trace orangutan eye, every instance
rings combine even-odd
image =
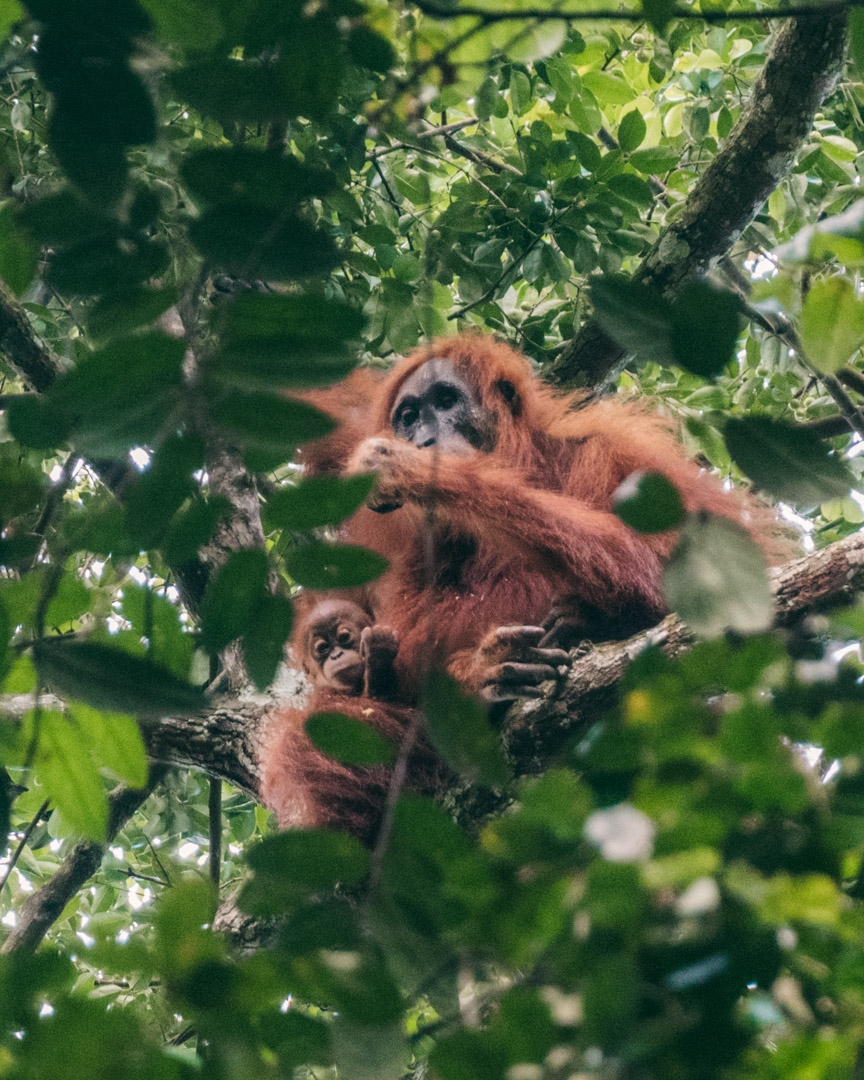
[[[448,386],[442,386],[436,393],[435,405],[439,410],[444,411],[452,409],[457,403],[459,399],[459,395],[455,388]]]
[[[313,651],[316,658],[323,659],[329,652],[329,646],[326,640],[322,638],[318,638],[313,645]]]
[[[344,648],[352,644],[352,636],[351,631],[345,628],[341,628],[337,636],[337,643]]]
[[[397,421],[400,426],[407,427],[413,426],[417,421],[419,415],[416,407],[412,405],[408,405],[403,407],[398,414]]]

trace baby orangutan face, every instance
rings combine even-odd
[[[363,692],[366,662],[361,653],[362,631],[372,625],[372,619],[357,605],[347,601],[333,600],[321,603],[313,611],[304,637],[305,647],[305,665],[319,687],[326,687],[343,693],[358,694]]]

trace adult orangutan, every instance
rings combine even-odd
[[[355,603],[341,599],[327,599],[315,605],[302,620],[295,640],[301,661],[315,688],[306,709],[281,708],[269,717],[260,753],[262,799],[276,814],[280,827],[334,826],[349,831],[368,844],[375,838],[393,770],[383,766],[345,766],[315,748],[303,727],[307,718],[317,713],[337,712],[360,721],[394,742],[394,755],[412,717],[412,710],[397,702],[399,691],[393,666],[399,643],[391,629],[374,624],[368,613]],[[439,770],[435,758],[420,736],[407,765],[412,786],[427,787],[435,783]]]
[[[612,512],[612,493],[635,470],[658,470],[676,486],[688,511],[707,510],[735,519],[760,538],[768,536],[766,511],[738,495],[725,492],[718,481],[689,460],[663,420],[636,403],[612,397],[580,408],[577,396],[557,393],[537,379],[524,357],[491,337],[469,334],[431,343],[408,356],[374,389],[373,436],[359,444],[349,459],[349,469],[377,471],[378,483],[369,504],[346,523],[345,536],[387,555],[392,567],[375,586],[372,604],[376,619],[392,627],[401,641],[397,668],[402,686],[413,685],[432,660],[491,702],[533,693],[566,657],[541,627],[557,600],[570,632],[596,641],[626,636],[655,622],[665,611],[661,588],[662,565],[676,543],[675,532],[647,535],[632,530]]]
[[[612,493],[635,470],[660,471],[676,486],[688,511],[707,510],[733,518],[763,540],[769,535],[767,511],[739,495],[724,492],[719,482],[689,461],[665,422],[637,404],[614,398],[580,407],[577,396],[556,393],[537,379],[524,357],[489,336],[462,335],[419,348],[384,378],[357,378],[319,396],[317,402],[348,418],[334,437],[311,449],[307,459],[311,470],[377,471],[379,481],[371,499],[344,526],[344,538],[386,554],[391,567],[363,599],[377,622],[391,628],[400,644],[395,669],[398,686],[409,701],[416,696],[423,673],[437,663],[491,703],[538,693],[538,683],[553,677],[568,655],[556,646],[559,631],[593,640],[623,637],[655,622],[665,611],[661,588],[662,565],[677,540],[673,532],[646,536],[633,531],[612,512]],[[330,824],[358,831],[351,815],[352,799],[363,805],[363,838],[369,837],[370,804],[383,805],[382,788],[342,787],[342,767],[322,758],[313,776],[298,757],[296,732],[302,718],[281,726],[281,741],[269,740],[263,756],[270,806],[306,798],[306,823],[323,821],[321,805]],[[405,717],[380,705],[369,723],[395,736]],[[549,634],[543,627],[556,603],[559,617]],[[280,811],[280,824],[289,824],[289,815]]]

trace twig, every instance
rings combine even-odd
[[[507,162],[503,161],[481,151],[470,148],[459,142],[450,135],[444,135],[444,142],[454,152],[477,164],[482,165],[499,174],[506,171],[518,176],[522,175],[521,170]]]
[[[379,177],[387,195],[388,199],[396,211],[400,213],[400,206],[390,185],[386,177],[377,160],[373,160],[373,165]],[[406,233],[406,237],[409,249],[413,251],[414,248],[410,233]]]
[[[424,140],[439,136],[451,135],[470,126],[480,125],[480,121],[474,117],[439,125],[422,130],[414,135],[415,140]],[[366,159],[371,161],[402,149],[418,149],[409,141],[396,140],[385,146],[371,148],[366,154]]]
[[[69,855],[46,884],[29,896],[22,909],[20,921],[0,949],[0,954],[35,950],[53,924],[61,915],[67,904],[99,867],[105,850],[105,845],[86,840],[77,843]],[[138,810],[167,771],[164,765],[151,766],[147,786],[143,789],[130,789],[121,784],[109,794],[109,815],[106,840],[110,842],[130,817]]]
[[[163,879],[148,875],[135,871],[131,866],[127,865],[126,871],[128,876],[138,880],[144,881],[158,885],[162,888],[170,884]]]
[[[40,807],[28,825],[15,850],[0,882],[0,892],[1,894],[13,870],[17,864],[32,834],[49,806],[49,800],[46,800]]]
[[[812,431],[821,438],[833,438],[850,433],[850,425],[848,420],[843,414],[835,414],[830,416],[805,422],[799,425]]]
[[[820,380],[832,398],[851,429],[864,438],[864,416],[856,407],[836,376],[822,372],[807,358],[793,324],[784,316],[780,314],[767,315],[738,296],[743,311],[748,318],[756,322],[795,353],[802,364]]]
[[[164,878],[165,883],[170,886],[172,883],[170,875],[161,860],[155,847],[152,842],[151,838],[145,833],[144,834],[145,838],[153,858],[160,870]]]
[[[222,793],[222,786],[221,781],[212,777],[209,781],[209,795],[208,799],[209,819],[209,878],[218,891],[220,883],[221,869],[222,813],[221,805]]]
[[[835,373],[838,380],[850,389],[863,396],[864,396],[864,375],[850,368],[841,368]]]

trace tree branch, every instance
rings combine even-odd
[[[692,190],[682,211],[660,236],[637,271],[635,279],[658,289],[673,299],[687,283],[704,274],[734,243],[793,164],[801,143],[811,130],[816,110],[834,86],[842,68],[846,36],[845,13],[828,18],[814,17],[792,19],[780,30],[738,122],[718,154]],[[549,371],[553,379],[571,386],[595,387],[617,376],[626,358],[625,351],[589,319],[574,339],[567,343]]]
[[[43,886],[28,897],[20,913],[20,920],[0,949],[0,954],[35,950],[51,927],[61,915],[66,905],[98,869],[101,864],[106,845],[83,840],[78,842],[55,874]],[[109,842],[143,803],[168,770],[165,766],[158,765],[151,768],[147,787],[143,789],[130,789],[120,785],[111,792],[107,836]]]
[[[25,312],[7,286],[0,279],[0,353],[11,367],[34,389],[41,392],[49,387],[60,370],[60,360],[48,346],[38,340]]]
[[[509,710],[503,730],[505,744],[518,772],[537,772],[560,749],[568,737],[586,730],[614,703],[618,684],[632,660],[647,647],[656,646],[669,656],[680,655],[691,647],[694,640],[688,626],[671,614],[657,625],[626,641],[601,645],[574,659],[562,687],[550,687],[548,696],[520,703]],[[777,626],[789,626],[805,615],[848,602],[864,585],[864,534],[856,533],[813,554],[795,559],[771,571],[777,607]]]
[[[598,645],[585,655],[575,655],[563,685],[548,683],[544,697],[520,702],[508,711],[502,727],[502,738],[515,772],[520,775],[541,771],[571,737],[585,731],[615,703],[617,687],[631,662],[648,646],[658,647],[669,656],[679,656],[693,645],[693,637],[687,626],[671,614],[656,626],[625,641]],[[215,708],[198,716],[150,721],[142,728],[149,753],[159,763],[152,768],[149,789],[140,793],[117,788],[112,794],[109,838],[113,836],[143,802],[165,769],[173,765],[196,768],[239,787],[258,799],[258,751],[263,718],[273,703],[303,693],[296,680],[291,687],[279,687],[269,696],[226,699]],[[790,626],[804,615],[846,602],[864,586],[864,533],[857,533],[816,553],[792,561],[771,572],[779,626]],[[105,848],[91,842],[80,842],[50,881],[27,900],[20,923],[3,946],[2,952],[35,948],[67,903],[98,868]],[[261,927],[228,904],[219,926],[250,948],[260,944]],[[494,796],[478,795],[460,789],[460,819],[486,816],[497,804]],[[33,701],[28,695],[0,698],[0,709],[13,716]]]
[[[601,8],[574,10],[561,10],[557,8],[503,8],[494,10],[466,5],[455,7],[443,7],[427,0],[415,0],[415,5],[425,14],[433,18],[446,19],[476,17],[486,24],[529,19],[540,21],[559,21],[574,22],[587,21],[644,22],[645,16],[643,9],[634,10]],[[701,11],[682,6],[674,6],[668,12],[668,20],[679,19],[694,20],[708,24],[736,23],[783,19],[793,20],[841,13],[864,5],[864,0],[848,0],[833,2],[822,4],[810,4],[791,7],[764,8],[746,11],[711,10]]]
[[[670,615],[658,625],[625,641],[594,646],[585,656],[575,655],[563,686],[549,683],[547,696],[518,703],[508,712],[503,732],[518,773],[536,771],[573,731],[580,731],[598,718],[614,699],[616,686],[630,662],[645,648],[654,644],[673,656],[690,647],[693,639],[687,626]],[[165,764],[196,768],[238,787],[258,798],[258,749],[263,716],[274,703],[300,702],[304,690],[300,675],[292,671],[289,681],[274,688],[268,696],[227,697],[207,712],[195,716],[148,721],[142,730],[151,758]],[[777,602],[777,624],[787,627],[806,614],[845,603],[864,586],[864,533],[856,533],[819,551],[791,561],[772,571],[772,582]],[[0,697],[0,710],[11,716],[32,705],[32,696]]]

